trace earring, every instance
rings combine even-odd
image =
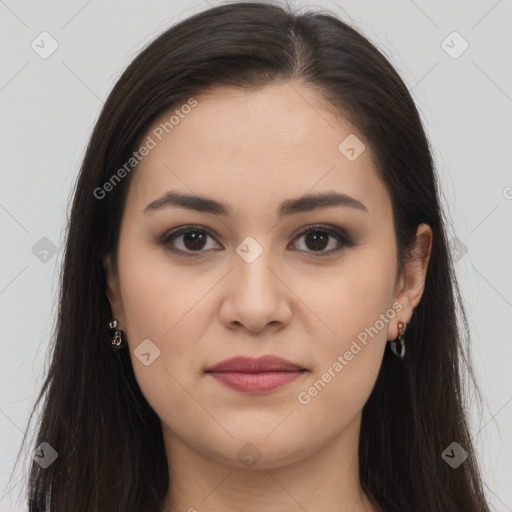
[[[113,337],[111,341],[112,348],[115,352],[116,351],[124,347],[125,346],[124,342],[122,338],[122,332],[124,331],[118,330],[117,331],[118,324],[117,320],[113,319],[109,324],[110,329],[115,330]]]
[[[398,323],[399,334],[398,338],[394,340],[390,340],[390,346],[393,352],[399,359],[403,359],[405,354],[405,349],[404,336],[407,323],[400,321]]]

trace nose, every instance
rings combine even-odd
[[[290,322],[292,313],[290,300],[293,295],[286,283],[279,266],[269,250],[265,249],[254,261],[249,262],[235,253],[233,260],[233,268],[229,273],[224,284],[224,297],[219,313],[221,322],[230,329],[244,328],[253,333],[266,329],[275,332],[280,330]]]

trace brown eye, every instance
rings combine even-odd
[[[187,257],[193,257],[200,256],[210,250],[217,250],[222,249],[222,246],[213,244],[208,247],[209,239],[215,242],[215,237],[207,230],[200,226],[192,226],[184,226],[166,234],[162,237],[159,243],[164,246],[169,250],[180,255]],[[333,253],[337,252],[346,247],[353,247],[355,244],[348,234],[343,230],[321,225],[317,225],[309,227],[296,237],[295,241],[304,238],[303,247],[299,248],[300,251],[311,254],[316,257],[328,256]]]
[[[194,256],[194,252],[199,254],[206,251],[202,249],[209,249],[208,244],[208,238],[213,238],[213,236],[206,230],[204,228],[191,226],[185,226],[169,233],[163,236],[159,242],[170,250],[187,256]]]
[[[311,226],[300,234],[296,239],[304,238],[304,251],[316,253],[320,256],[328,255],[338,251],[346,247],[350,247],[356,245],[347,234],[340,230],[318,225],[320,226]],[[325,249],[331,246],[328,250]]]
[[[320,231],[311,231],[306,235],[305,240],[306,246],[310,249],[316,251],[323,250],[328,244],[329,239],[330,235],[324,232]]]
[[[203,248],[205,244],[206,238],[208,235],[202,232],[190,231],[183,234],[183,242],[186,248],[190,250],[199,250]]]

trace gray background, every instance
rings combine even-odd
[[[22,0],[0,0],[0,140],[1,148],[0,227],[2,245],[0,271],[1,348],[0,369],[0,512],[27,510],[24,501],[24,476],[31,453],[23,453],[24,460],[10,477],[29,415],[47,365],[47,349],[55,312],[59,266],[62,260],[64,227],[71,191],[90,132],[103,102],[121,72],[140,49],[171,24],[218,1],[136,0],[121,2],[95,0],[30,2]],[[480,457],[489,496],[497,511],[512,511],[512,342],[510,319],[512,315],[511,229],[512,209],[512,175],[510,164],[512,121],[511,0],[454,1],[398,0],[383,2],[364,0],[335,2],[295,1],[296,6],[325,6],[360,28],[395,65],[413,94],[430,138],[443,190],[443,200],[451,220],[449,237],[456,237],[457,268],[473,337],[473,354],[477,375],[486,399],[484,410],[473,409],[472,430]],[[45,30],[59,43],[56,51],[45,60],[31,48],[32,41],[43,47],[39,35]],[[45,38],[44,49],[50,49],[50,40]],[[456,30],[464,40],[449,35]],[[460,56],[465,41],[470,45]]]

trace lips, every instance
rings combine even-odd
[[[279,357],[270,355],[266,355],[258,358],[253,358],[245,356],[239,356],[221,362],[211,367],[206,370],[207,373],[214,372],[235,372],[252,373],[265,372],[288,371],[294,371],[305,370],[305,368]]]
[[[221,362],[207,369],[205,373],[211,375],[215,380],[228,387],[237,391],[249,394],[257,394],[268,393],[274,390],[291,383],[307,372],[307,370],[301,366],[276,356],[267,355],[259,358],[254,358],[243,356],[235,357]]]

